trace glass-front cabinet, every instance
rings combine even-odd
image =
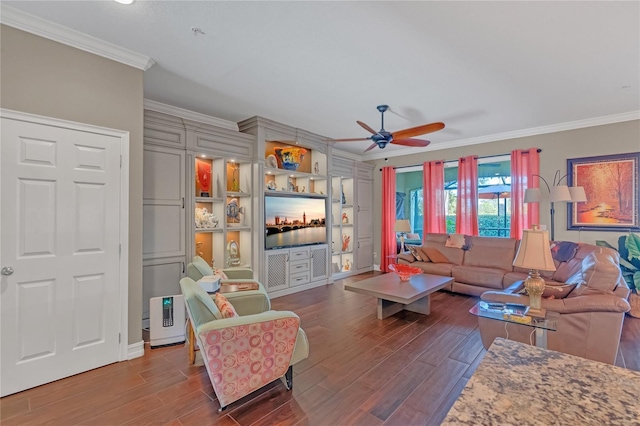
[[[293,142],[266,141],[265,146],[265,169],[264,186],[265,192],[283,192],[303,194],[327,195],[327,154],[297,145]]]
[[[252,168],[249,162],[240,162],[232,159],[216,158],[206,154],[193,154],[193,193],[194,207],[193,211],[194,239],[193,254],[201,257],[211,265],[219,268],[232,267],[250,267],[252,247],[251,224],[251,196]]]
[[[350,273],[354,268],[354,246],[355,242],[354,229],[354,209],[353,178],[349,177],[332,177],[332,241],[331,248],[332,260],[331,271],[334,277],[338,277],[343,273]]]

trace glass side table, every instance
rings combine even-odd
[[[531,317],[526,315],[526,311],[522,305],[502,304],[490,304],[487,302],[481,301],[472,307],[469,312],[476,316],[504,322],[522,325],[534,328],[536,337],[536,346],[547,349],[547,331],[556,331],[560,314],[556,312],[547,311],[544,318]],[[529,322],[525,322],[527,318],[531,318]],[[503,305],[499,308],[497,305]]]

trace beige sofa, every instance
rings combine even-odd
[[[580,263],[581,267],[579,272],[569,278],[569,282],[576,283],[575,288],[564,298],[543,298],[541,307],[560,314],[556,331],[547,333],[547,348],[553,350],[611,364],[615,364],[625,313],[631,309],[627,300],[630,291],[620,272],[618,253],[611,250],[589,253]],[[483,345],[488,349],[496,337],[505,337],[525,343],[535,343],[536,336],[531,327],[511,323],[505,328],[505,323],[486,318],[478,317]],[[490,302],[515,303],[529,305],[529,297],[521,293],[523,283],[517,282],[504,291],[489,291],[482,294],[481,299]]]
[[[414,256],[407,252],[398,256],[398,263],[408,264],[419,267],[429,274],[454,277],[454,282],[446,289],[451,291],[475,296],[479,296],[487,291],[506,289],[514,283],[526,279],[529,271],[521,268],[516,268],[512,264],[518,249],[519,240],[508,238],[482,237],[466,237],[470,243],[468,249],[451,247],[446,246],[448,234],[426,234],[422,246],[416,248],[424,260],[417,260]],[[548,285],[561,285],[566,283],[573,277],[577,279],[576,274],[581,272],[583,259],[593,252],[602,252],[618,258],[618,253],[614,250],[589,244],[578,244],[575,254],[565,262],[554,261],[557,270],[553,272],[540,272]],[[432,252],[431,258],[427,255]]]
[[[560,314],[557,331],[548,333],[547,348],[611,364],[615,363],[625,313],[631,309],[627,300],[630,291],[621,274],[618,251],[589,244],[571,245],[572,251],[565,261],[554,260],[556,272],[540,272],[547,284],[542,303],[543,308]],[[425,258],[419,262],[413,255],[402,254],[398,262],[419,266],[427,273],[450,276],[455,279],[448,290],[480,297],[486,301],[529,305],[529,298],[523,292],[523,280],[528,276],[528,271],[511,266],[520,241],[508,238],[470,237],[470,247],[460,248],[446,247],[447,234],[427,234],[423,245],[417,252]],[[505,337],[526,343],[535,343],[535,334],[530,326],[509,323],[505,328],[505,322],[479,317],[479,325],[483,344],[487,349],[496,337]]]

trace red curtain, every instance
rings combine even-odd
[[[479,234],[478,223],[478,177],[477,156],[468,156],[459,159],[457,200],[456,225],[456,233],[476,236]]]
[[[432,161],[423,163],[424,216],[423,231],[423,241],[425,233],[446,233],[445,199],[444,188],[444,161]]]
[[[396,175],[394,167],[384,167],[382,170],[382,215],[381,250],[381,259],[380,266],[382,271],[389,272],[388,265],[394,261],[387,256],[398,254],[397,253],[395,226],[396,215],[395,210],[396,202],[395,198],[396,188]]]
[[[532,148],[528,150],[515,150],[511,152],[511,225],[510,234],[511,238],[522,239],[523,229],[530,229],[532,224],[539,224],[539,203],[532,203],[524,204],[524,197],[526,188],[539,188],[539,178],[533,175],[539,175],[539,154],[537,148]]]

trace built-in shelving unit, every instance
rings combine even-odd
[[[351,273],[355,269],[354,256],[355,235],[354,230],[354,224],[355,220],[354,211],[354,205],[353,178],[345,176],[332,177],[332,246],[332,260],[331,271],[334,278],[340,278]]]

